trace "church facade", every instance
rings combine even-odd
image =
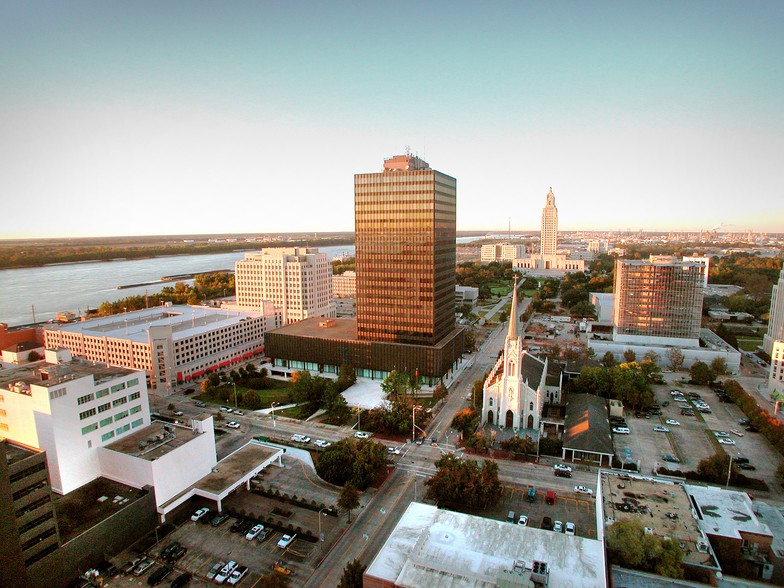
[[[560,402],[560,387],[547,387],[547,359],[541,360],[530,354],[523,347],[523,338],[517,334],[518,311],[517,306],[517,282],[515,279],[509,325],[503,352],[485,380],[483,392],[482,424],[519,429],[539,429],[544,402]]]

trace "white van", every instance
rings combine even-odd
[[[612,432],[618,434],[630,434],[630,432],[629,428],[625,427],[616,427],[612,429]]]

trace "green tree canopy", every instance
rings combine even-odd
[[[678,542],[674,540],[662,538],[644,532],[643,524],[637,519],[622,518],[607,528],[606,541],[608,554],[612,563],[625,567],[647,571],[673,578],[683,578],[683,552]]]
[[[699,385],[709,385],[714,379],[714,375],[708,365],[701,361],[695,361],[690,368],[690,378],[693,383]]]
[[[471,434],[476,428],[480,420],[480,416],[477,410],[473,407],[469,407],[458,412],[452,420],[451,427],[457,430],[465,437]]]
[[[320,454],[316,463],[316,471],[321,478],[333,484],[341,486],[349,482],[359,490],[364,490],[372,483],[375,477],[386,464],[387,456],[386,446],[371,439],[362,439],[346,438],[328,447]]]
[[[611,351],[607,351],[603,356],[600,362],[605,368],[610,368],[616,365],[616,361],[614,356]]]
[[[342,576],[337,588],[363,588],[363,575],[367,566],[363,565],[357,558],[346,565]]]
[[[484,508],[495,505],[500,498],[501,488],[498,478],[498,463],[491,461],[483,461],[481,465],[477,461],[459,458],[452,454],[447,454],[434,463],[438,469],[436,474],[425,483],[427,487],[426,498],[435,501],[440,505],[444,505],[460,508]]]
[[[673,372],[677,372],[682,366],[685,360],[684,356],[681,350],[676,347],[671,347],[668,352],[668,359],[670,367]]]
[[[340,509],[346,511],[348,515],[348,522],[351,522],[351,511],[360,505],[358,490],[348,481],[340,493],[337,504]]]

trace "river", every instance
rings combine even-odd
[[[233,270],[235,261],[244,258],[246,251],[198,255],[183,255],[132,260],[103,261],[52,265],[42,267],[0,270],[0,321],[13,326],[54,319],[57,312],[69,311],[79,314],[90,308],[96,308],[105,301],[112,301],[131,296],[158,292],[165,286],[174,283],[154,284],[117,290],[117,286],[157,281],[164,276],[219,270]],[[331,259],[344,255],[354,255],[354,244],[318,248]],[[456,242],[470,242],[478,237],[460,237]]]

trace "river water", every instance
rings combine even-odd
[[[156,281],[165,276],[219,270],[233,270],[235,261],[244,258],[245,251],[238,252],[198,255],[184,255],[133,260],[123,260],[53,265],[42,267],[0,270],[0,321],[13,326],[53,319],[57,312],[66,311],[83,314],[88,308],[96,308],[105,301],[112,301],[131,296],[157,293],[166,285],[173,286],[173,282],[153,284],[118,290],[116,286]],[[318,248],[331,259],[344,255],[354,256],[354,244]],[[456,242],[470,242],[478,237],[460,237]]]

